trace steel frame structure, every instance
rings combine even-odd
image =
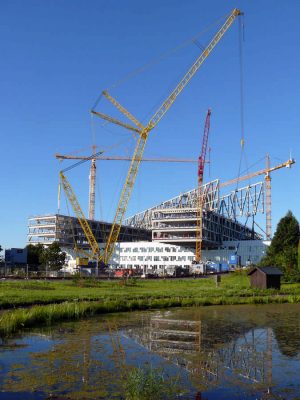
[[[226,218],[235,220],[239,217],[245,217],[254,216],[258,213],[264,213],[264,182],[260,182],[237,189],[224,196],[220,196],[220,184],[219,180],[215,180],[203,185],[204,200],[203,205],[204,211],[209,211],[217,213]],[[153,213],[156,211],[171,209],[176,209],[184,211],[191,209],[196,213],[197,203],[197,197],[198,189],[194,189],[159,204],[124,220],[125,225],[147,229],[153,229],[152,219]]]

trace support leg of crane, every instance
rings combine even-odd
[[[99,257],[97,253],[96,260],[96,272],[95,270],[96,274],[96,277],[98,277],[98,269]]]

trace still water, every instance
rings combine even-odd
[[[242,306],[228,306],[176,309],[160,311],[107,315],[79,322],[63,323],[50,328],[40,328],[26,332],[22,335],[0,341],[0,400],[21,399],[127,399],[131,386],[138,385],[135,371],[151,373],[161,383],[157,386],[155,399],[252,399],[300,399],[300,304],[288,305]]]

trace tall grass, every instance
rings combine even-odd
[[[125,387],[125,400],[154,400],[152,399],[161,400],[174,399],[178,393],[181,393],[179,378],[175,377],[170,378],[162,369],[155,369],[150,366],[146,368],[134,368],[127,373]]]
[[[289,303],[300,303],[300,295],[281,296],[276,294],[272,295],[245,297],[228,297],[224,296],[210,297],[184,297],[164,298],[156,299],[152,298],[134,299],[126,301],[123,299],[111,300],[107,300],[99,302],[67,302],[60,304],[54,304],[43,306],[33,306],[30,308],[3,312],[0,316],[0,336],[5,336],[20,330],[38,325],[50,325],[63,320],[77,320],[84,317],[89,317],[98,314],[132,311],[136,310],[159,309],[177,307],[220,305],[249,304]]]
[[[103,281],[83,280],[47,282],[48,281],[0,281],[0,309],[6,309],[27,306],[63,303],[67,301],[102,301],[123,299],[124,302],[131,300],[142,299],[157,299],[192,298],[204,297],[205,298],[213,298],[222,296],[231,297],[247,297],[276,294],[276,290],[260,290],[250,288],[248,277],[244,274],[231,274],[227,276],[222,276],[222,281],[220,287],[216,288],[214,280],[210,278],[202,279],[147,280],[139,280],[122,284],[117,281]],[[300,284],[283,284],[280,293],[281,296],[288,295],[300,295]]]

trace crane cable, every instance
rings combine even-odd
[[[210,24],[204,29],[192,37],[184,41],[184,42],[152,59],[148,62],[128,73],[108,87],[106,90],[110,90],[118,87],[126,82],[130,79],[134,77],[148,69],[149,67],[153,66],[169,56],[175,53],[193,43],[194,45],[196,40],[206,33],[213,28],[213,27],[221,22],[231,14],[226,13],[221,17],[214,22]],[[99,103],[103,94],[101,93],[96,100],[92,108],[95,109]]]
[[[88,161],[93,159],[102,154],[103,154],[104,151],[102,150],[98,152],[93,154],[90,156],[73,164],[70,166],[62,170],[63,173],[68,171]]]
[[[238,172],[238,177],[237,181],[236,190],[238,189],[239,179],[241,175],[242,161],[244,156],[246,167],[246,171],[249,171],[247,159],[245,151],[245,132],[244,125],[245,127],[244,120],[244,75],[243,56],[243,52],[244,32],[244,18],[242,14],[239,19],[239,59],[240,81],[240,127],[241,131],[240,146],[241,147],[240,152],[240,156]]]

